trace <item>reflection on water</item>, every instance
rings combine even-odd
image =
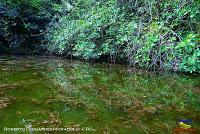
[[[61,59],[53,59],[42,57],[32,57],[26,58],[16,57],[12,57],[10,61],[7,57],[0,57],[0,119],[1,117],[0,129],[1,133],[5,127],[27,127],[31,128],[44,127],[62,128],[60,127],[75,128],[80,133],[123,133],[127,134],[132,133],[138,134],[147,133],[172,133],[172,129],[176,127],[178,119],[192,119],[192,127],[197,128],[200,126],[200,77],[195,75],[160,73],[146,72],[141,70],[131,69],[121,65],[97,64],[92,64],[75,61],[69,61]],[[42,133],[40,132],[28,132],[31,133]]]

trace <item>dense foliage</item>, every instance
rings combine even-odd
[[[70,13],[66,16],[66,15],[59,17],[59,22],[49,27],[49,31],[47,35],[47,40],[49,41],[48,50],[52,52],[61,53],[65,53],[85,59],[97,59],[107,55],[112,62],[123,59],[129,62],[130,64],[142,67],[156,69],[169,69],[194,72],[199,71],[200,67],[199,29],[199,2],[192,0],[185,0],[180,2],[179,0],[172,1],[166,0],[162,1],[156,0],[149,1],[143,0],[122,1],[118,0],[101,1],[87,0],[76,0],[76,2],[71,3]]]
[[[53,15],[54,11],[52,10],[53,0],[0,0],[0,39],[1,37],[0,42],[2,45],[0,45],[0,49],[3,51],[12,49],[14,50],[18,50],[23,48],[27,48],[34,49],[38,48],[38,44],[41,44],[41,41],[44,40],[44,37],[46,26],[50,21]]]
[[[28,39],[33,34],[31,32],[37,29],[37,33],[41,34],[40,30],[45,30],[45,34],[42,34],[42,39],[45,35],[45,40],[41,39],[45,45],[48,52],[55,54],[62,54],[71,56],[82,59],[93,60],[103,59],[112,62],[119,61],[127,62],[131,65],[150,69],[169,70],[189,72],[200,72],[200,54],[199,35],[200,27],[199,23],[200,15],[200,2],[197,0],[150,0],[100,0],[63,0],[59,1],[31,0],[27,2],[23,0],[14,1],[20,3],[24,6],[20,6],[20,14],[15,11],[13,16],[4,17],[3,20],[6,24],[0,24],[4,29],[3,33],[5,33],[4,37],[8,40],[10,44],[16,43],[15,38],[16,40],[15,34],[19,39],[23,38]],[[24,19],[15,19],[19,17],[24,18],[31,15],[37,18],[48,18],[48,25],[40,25],[41,21],[35,25],[31,21]],[[20,20],[19,25],[25,30],[21,30],[17,31],[12,29],[11,32],[5,31],[8,30],[8,22],[12,25]],[[17,42],[20,44],[25,41],[27,43],[25,39]],[[2,3],[7,3],[14,0],[9,0]],[[14,9],[11,5],[7,6],[13,10]],[[33,26],[45,26],[36,28]],[[27,3],[27,7],[23,5]],[[11,10],[5,10],[8,12]],[[12,13],[6,13],[10,15]]]

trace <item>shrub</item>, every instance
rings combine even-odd
[[[98,59],[102,56],[108,56],[110,61],[115,62],[115,60],[127,60],[131,65],[138,66],[150,69],[168,69],[177,71],[194,72],[199,72],[199,41],[197,35],[198,35],[199,13],[199,2],[191,0],[181,1],[150,1],[129,1],[111,0],[107,1],[87,0],[88,1],[80,0],[76,0],[75,2],[67,4],[71,7],[68,15],[62,15],[58,17],[58,22],[48,27],[48,34],[45,36],[48,42],[47,49],[51,52],[55,53],[72,55],[79,58],[86,59]]]

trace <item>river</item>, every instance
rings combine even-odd
[[[193,121],[190,125],[194,128],[200,128],[200,75],[164,72],[150,72],[138,69],[130,68],[124,65],[118,65],[103,63],[91,63],[52,57],[0,57],[0,133],[20,133],[25,130],[21,128],[26,128],[25,133],[45,133],[40,128],[45,128],[47,132],[56,133],[86,133],[107,134],[111,133],[128,134],[140,134],[151,133],[168,134],[172,133],[174,128],[180,127],[178,123],[179,119],[185,119]],[[18,129],[16,132],[12,128]]]

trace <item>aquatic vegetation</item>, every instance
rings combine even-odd
[[[49,97],[45,98],[45,102],[43,103],[47,104],[58,103],[62,103],[66,105],[69,105],[70,107],[77,108],[81,108],[85,106],[85,104],[79,101],[72,97],[67,97],[63,95],[57,95],[56,97],[54,96],[47,96]]]
[[[177,120],[184,118],[193,119],[192,127],[198,128],[200,119],[200,99],[198,91],[200,81],[199,76],[183,74],[170,74],[152,72],[148,72],[140,70],[132,70],[124,66],[119,65],[97,64],[92,64],[75,61],[39,59],[33,58],[27,58],[25,63],[23,58],[19,58],[14,60],[0,64],[0,68],[13,68],[9,71],[1,70],[0,74],[0,89],[0,116],[1,120],[0,127],[0,133],[5,126],[10,127],[23,127],[27,126],[34,127],[71,127],[88,129],[92,131],[80,131],[80,133],[94,132],[97,133],[136,133],[140,134],[147,133],[172,133],[172,129],[177,126]],[[16,64],[9,64],[12,61]]]
[[[2,84],[1,83],[0,88],[5,90],[6,89],[13,89],[17,87],[18,86],[20,85],[16,84]]]
[[[9,99],[4,97],[0,97],[0,109],[7,107],[10,103],[10,100]]]

